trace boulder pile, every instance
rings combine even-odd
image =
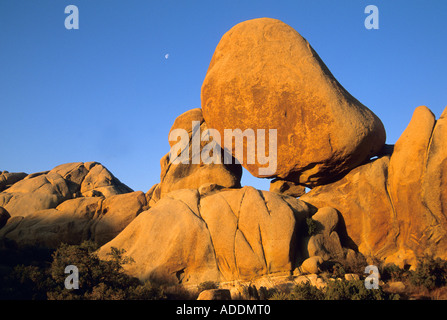
[[[415,265],[417,257],[427,254],[447,259],[447,225],[445,204],[447,203],[447,175],[445,177],[447,161],[447,108],[438,120],[426,106],[417,107],[408,126],[396,143],[393,148],[389,148],[388,154],[383,155],[354,169],[337,182],[315,188],[310,192],[299,198],[316,206],[331,206],[341,212],[345,221],[348,233],[364,254],[382,259],[389,263],[394,263],[402,267],[406,265]]]
[[[103,244],[112,239],[146,207],[147,203],[144,193],[140,191],[135,192],[121,182],[109,171],[103,166],[96,162],[62,164],[49,171],[30,174],[12,174],[3,172],[1,176],[21,176],[22,178],[0,193],[0,227],[0,239],[13,240],[18,246],[35,245],[50,248],[57,248],[61,243],[78,244],[85,240],[93,240],[99,244]]]

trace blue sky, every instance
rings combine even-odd
[[[0,0],[0,170],[32,172],[47,170],[59,164],[78,161],[97,161],[102,163],[122,181],[135,190],[146,191],[160,179],[159,159],[169,151],[168,132],[175,118],[185,111],[200,106],[200,89],[213,53],[222,35],[236,24],[245,20],[262,17],[278,18],[291,26],[307,39],[342,85],[354,96],[380,117],[387,131],[387,143],[394,144],[407,125],[415,108],[426,104],[438,118],[447,104],[447,0],[414,1],[388,0],[244,1],[65,0]],[[371,3],[379,8],[379,30],[368,30],[364,27],[365,7]],[[79,7],[79,30],[68,30],[64,28],[65,7],[71,4]],[[268,181],[252,178],[248,172],[244,172],[243,183],[268,190]]]

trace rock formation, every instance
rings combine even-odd
[[[0,193],[0,226],[5,225],[0,230],[0,237],[15,241],[19,246],[28,245],[34,245],[52,248],[56,248],[63,242],[73,244],[78,244],[85,240],[92,240],[100,244],[106,243],[119,233],[134,218],[146,208],[147,202],[143,192],[134,192],[115,177],[101,164],[94,162],[83,163],[79,162],[60,165],[49,171],[28,175]]]
[[[242,168],[240,164],[235,164],[234,158],[229,165],[224,163],[224,154],[222,150],[220,157],[220,164],[212,163],[208,164],[204,164],[200,156],[204,148],[210,141],[201,141],[201,137],[208,129],[206,124],[203,118],[201,108],[195,108],[184,113],[176,118],[170,132],[176,129],[184,129],[188,134],[188,163],[183,163],[173,164],[174,159],[170,159],[170,153],[167,153],[160,161],[161,172],[160,177],[160,182],[148,191],[147,196],[150,205],[154,204],[166,194],[174,190],[185,189],[196,189],[205,184],[210,183],[216,184],[226,188],[240,187],[240,181],[242,174]],[[193,148],[193,124],[194,120],[200,124],[197,128],[197,132],[194,132],[200,143],[200,148]],[[195,165],[192,160],[194,157],[198,157],[200,161]],[[170,146],[173,147],[178,141],[169,141]]]
[[[270,186],[269,191],[291,196],[295,197],[299,197],[304,194],[305,194],[305,187],[301,185],[299,185],[291,181],[289,181],[278,179],[274,179],[270,182]]]
[[[0,174],[0,192],[8,188],[13,184],[21,180],[27,176],[27,174],[22,172],[18,173],[10,173],[7,171],[2,171]]]
[[[15,183],[7,189],[0,193],[0,207],[4,207],[8,211],[11,216],[26,216],[40,210],[55,208],[61,203],[66,200],[80,196],[109,196],[134,191],[123,184],[104,167],[100,164],[96,162],[88,162],[86,163],[78,162],[60,165],[49,171],[32,174]]]
[[[340,85],[307,41],[295,30],[279,20],[263,18],[243,22],[235,26],[222,37],[214,53],[202,86],[202,104],[203,116],[208,126],[217,129],[223,138],[225,129],[277,130],[277,171],[267,177],[278,177],[311,187],[329,182],[376,155],[385,143],[385,131],[381,122],[372,112],[353,97]],[[267,166],[258,162],[251,164],[245,159],[239,159],[243,166],[254,176],[260,177],[259,168]],[[270,148],[267,140],[266,151]],[[247,149],[247,140],[243,145]]]
[[[78,244],[85,240],[92,240],[103,246],[97,251],[103,259],[113,246],[123,250],[136,261],[126,266],[127,272],[141,279],[172,280],[187,284],[198,284],[204,281],[247,281],[264,276],[316,273],[326,261],[363,261],[363,255],[383,259],[387,262],[415,265],[416,257],[426,253],[447,259],[447,215],[445,207],[447,200],[447,108],[438,121],[427,107],[417,108],[409,125],[394,146],[384,146],[385,131],[380,120],[339,84],[306,40],[290,27],[277,20],[263,18],[240,23],[225,34],[216,49],[202,87],[202,107],[190,110],[177,117],[170,131],[170,152],[160,160],[160,181],[147,192],[134,191],[122,183],[99,162],[66,163],[47,171],[30,174],[0,171],[0,240],[14,242],[19,246],[34,245],[56,249],[61,243]],[[210,142],[210,127],[225,137],[224,129],[277,129],[277,172],[271,176],[270,192],[240,185],[242,167],[221,146],[222,141]],[[255,176],[265,163],[245,163],[241,163]],[[219,160],[210,164],[202,158],[204,154]],[[314,188],[305,194],[305,186]],[[186,143],[177,149],[180,141]]]
[[[408,126],[394,146],[393,152],[354,169],[338,182],[315,188],[300,199],[318,207],[329,206],[336,208],[343,215],[349,235],[365,255],[371,255],[402,266],[406,264],[414,265],[417,256],[427,253],[447,259],[447,223],[443,206],[447,199],[445,168],[447,161],[446,125],[447,117],[447,108],[437,122],[431,111],[424,106],[416,108]]]
[[[323,221],[325,233],[321,238],[319,232],[309,238],[305,222],[316,210],[305,203],[292,197],[279,195],[271,192],[257,190],[251,187],[245,187],[241,189],[229,190],[203,190],[186,189],[174,191],[166,195],[147,211],[143,212],[136,218],[116,237],[100,249],[99,255],[105,258],[111,247],[124,249],[136,262],[128,266],[127,272],[143,280],[152,279],[174,280],[182,283],[197,284],[206,281],[227,281],[239,279],[250,279],[268,274],[283,273],[289,274],[306,259],[315,254],[322,254],[321,259],[327,260],[335,258],[357,258],[347,242],[337,236],[338,218],[330,220],[329,224]],[[334,213],[333,209],[315,212],[315,216],[327,217],[327,212]],[[304,244],[309,242],[310,251]],[[333,247],[340,251],[331,251]]]
[[[10,217],[9,213],[2,207],[0,207],[0,228],[2,228],[7,222],[7,221]]]

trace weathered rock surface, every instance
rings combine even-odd
[[[27,174],[22,172],[18,173],[10,173],[7,171],[2,171],[0,174],[0,192],[8,188],[13,184],[21,180],[27,176]]]
[[[300,267],[300,272],[303,273],[312,274],[316,274],[320,272],[320,266],[323,262],[324,261],[322,257],[318,256],[312,256],[305,260],[304,260]]]
[[[107,197],[119,194],[127,193],[134,191],[124,184],[119,181],[112,173],[99,163],[94,162],[92,163],[85,163],[85,167],[89,170],[82,182],[80,191],[83,196],[101,196]]]
[[[397,235],[392,229],[392,207],[387,190],[387,173],[389,162],[389,156],[383,156],[383,157],[354,169],[342,179],[334,183],[314,188],[299,199],[310,203],[315,206],[320,207],[331,206],[339,211],[342,215],[345,222],[348,235],[358,245],[359,251],[366,255],[380,255],[380,251],[372,248],[379,248],[386,251],[395,249],[394,235]]]
[[[390,263],[415,265],[416,257],[425,253],[432,254],[447,259],[447,228],[446,213],[443,205],[447,199],[446,185],[447,181],[446,171],[447,157],[446,129],[447,113],[446,109],[438,121],[427,107],[421,106],[416,109],[408,126],[396,143],[392,155],[386,155],[352,170],[344,178],[334,183],[316,188],[299,198],[318,207],[329,206],[337,209],[342,215],[349,235],[363,254],[384,258]]]
[[[205,290],[200,293],[197,299],[198,300],[231,300],[231,295],[230,290],[226,289],[208,289],[210,290]]]
[[[134,192],[118,180],[101,164],[94,162],[79,162],[60,165],[49,171],[31,174],[18,181],[0,193],[0,237],[15,241],[19,245],[35,245],[54,248],[63,243],[78,244],[85,240],[93,240],[101,244],[110,240],[120,232],[139,213],[147,208],[146,196],[141,192]]]
[[[96,162],[77,162],[60,165],[49,171],[29,175],[14,184],[7,189],[0,193],[0,206],[5,208],[12,217],[17,216],[26,216],[40,210],[56,208],[62,202],[69,199],[80,196],[103,196],[107,197],[115,195],[134,191],[122,183],[115,177],[103,166]]]
[[[203,115],[208,127],[217,129],[224,138],[224,129],[253,129],[256,133],[258,129],[277,129],[277,172],[267,176],[285,179],[309,186],[314,186],[330,182],[377,154],[384,144],[386,134],[382,123],[371,111],[348,93],[337,81],[307,41],[291,27],[278,20],[265,18],[242,22],[235,26],[222,37],[214,53],[202,86],[202,107]],[[239,159],[243,166],[255,176],[260,177],[259,168],[268,167],[258,162],[251,164]],[[269,151],[269,143],[267,138],[265,150]],[[243,145],[247,149],[246,140]]]
[[[274,179],[270,182],[270,186],[269,191],[291,196],[294,197],[299,197],[304,194],[305,194],[305,187],[297,184],[293,182],[279,179]]]
[[[112,246],[125,250],[136,262],[126,268],[129,273],[143,280],[154,278],[173,279],[183,283],[193,284],[208,281],[227,281],[239,279],[249,279],[267,274],[280,273],[290,273],[310,255],[301,244],[307,239],[306,220],[316,210],[298,199],[248,187],[240,189],[213,191],[209,193],[201,193],[197,190],[187,189],[174,191],[166,195],[147,211],[143,212],[135,219],[115,238],[100,249],[99,253],[104,259]]]
[[[7,222],[7,221],[10,217],[9,213],[2,207],[0,207],[0,228],[2,228]]]
[[[338,212],[334,209],[330,207],[322,207],[312,217],[313,220],[317,222],[317,229],[315,234],[311,235],[307,243],[307,251],[310,257],[316,256],[326,260],[333,258],[340,258],[344,257],[345,253],[342,247],[339,236],[335,227],[340,226]],[[313,274],[318,272],[309,272]]]
[[[26,216],[16,216],[9,219],[7,224],[0,231],[0,238],[12,239],[18,246],[33,245],[49,248],[56,248],[62,243],[79,244],[86,240],[94,241],[100,245],[110,241],[132,221],[146,206],[146,199],[143,192],[138,191],[130,193],[112,196],[108,198],[100,197],[81,197],[65,201],[53,209],[40,210]]]
[[[220,163],[212,163],[206,164],[202,161],[201,154],[206,146],[211,141],[200,141],[202,136],[208,129],[201,112],[201,108],[195,108],[184,113],[176,118],[170,132],[176,129],[182,129],[187,131],[189,140],[188,147],[188,163],[181,163],[175,164],[171,162],[176,159],[170,159],[170,153],[166,154],[160,161],[161,172],[160,177],[160,182],[151,190],[147,194],[151,206],[166,194],[174,190],[185,189],[196,189],[205,184],[213,183],[227,188],[240,187],[240,181],[242,174],[242,168],[240,164],[235,164],[234,158],[229,165],[224,163],[224,153],[217,144],[217,148],[221,151],[220,159]],[[193,136],[199,141],[200,148],[194,148]],[[200,123],[200,127],[197,127],[197,131],[193,132],[193,121]],[[200,159],[199,163],[194,164],[192,160],[195,156]],[[169,141],[172,148],[178,141]]]

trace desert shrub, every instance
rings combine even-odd
[[[219,286],[218,283],[217,283],[213,281],[207,281],[200,283],[198,286],[198,291],[199,293],[205,290],[218,289]]]
[[[268,292],[269,293],[267,297],[270,300],[305,300],[302,293],[307,289],[311,289],[312,288],[307,288],[307,284],[300,284],[296,285],[292,288],[279,285],[279,286],[272,288],[269,289]],[[301,289],[302,286],[306,286],[305,288]],[[306,300],[316,300],[311,298],[309,299]],[[306,296],[308,297],[311,295],[309,294]]]
[[[292,300],[291,291],[292,293],[293,288],[290,288],[288,285],[284,284],[279,284],[276,286],[268,289],[268,294],[266,298],[269,300]]]
[[[291,294],[294,298],[294,300],[322,300],[324,297],[324,291],[320,290],[316,287],[312,285],[308,282],[298,285],[292,290]]]
[[[267,300],[270,296],[271,295],[270,290],[263,286],[261,286],[258,291],[259,296],[259,300]]]
[[[51,285],[51,281],[44,271],[40,268],[36,266],[26,266],[22,264],[14,267],[11,273],[5,277],[1,287],[0,299],[21,300],[41,300],[46,299],[47,288]]]
[[[384,292],[381,288],[377,289],[367,289],[364,284],[364,281],[360,280],[354,280],[350,281],[342,280],[337,280],[333,281],[329,281],[325,288],[318,288],[307,282],[302,284],[297,285],[289,292],[279,291],[279,290],[273,293],[270,298],[272,300],[395,300],[400,299],[400,295]]]
[[[177,284],[173,285],[172,284],[170,285],[161,285],[160,287],[163,291],[163,295],[169,300],[196,300],[199,294],[199,292],[195,290],[191,290],[186,288],[181,284]]]
[[[292,295],[289,293],[278,291],[274,291],[270,297],[269,296],[269,300],[294,300]]]
[[[327,300],[390,300],[399,299],[399,295],[393,294],[389,294],[383,291],[382,288],[376,289],[367,289],[365,286],[364,281],[360,280],[353,280],[349,281],[343,280],[329,281],[325,289],[324,299]]]
[[[306,219],[306,226],[308,235],[311,236],[317,233],[318,229],[318,222],[313,219],[309,217],[307,218]]]
[[[407,271],[398,267],[397,265],[393,264],[387,264],[380,267],[380,275],[382,280],[385,281],[391,280],[392,281],[400,281],[405,279],[406,277]]]
[[[337,278],[344,278],[346,272],[342,264],[337,262],[333,264],[331,269],[332,277]]]
[[[409,279],[413,285],[426,287],[428,289],[432,289],[441,287],[447,285],[447,261],[437,258],[435,259],[433,256],[425,255],[418,259],[417,262],[416,270],[411,273]]]
[[[6,238],[2,238],[0,241],[0,266],[13,268],[14,266],[21,265],[28,265],[43,266],[48,264],[51,260],[51,256],[54,250],[37,246],[38,245],[26,245],[19,248],[15,241]]]
[[[13,299],[13,300],[46,299],[46,293],[43,288],[47,281],[47,277],[42,271],[48,267],[51,262],[51,255],[54,250],[47,249],[32,245],[24,246],[19,248],[15,242],[8,239],[4,238],[0,240],[0,300]]]
[[[258,290],[255,285],[249,284],[251,285],[246,285],[242,287],[242,297],[243,299],[252,300],[259,300],[260,298],[258,291]]]
[[[161,286],[154,284],[150,281],[146,281],[136,286],[132,287],[128,289],[127,295],[124,295],[124,299],[133,300],[164,300],[168,298],[168,292]]]
[[[151,286],[146,283],[142,283],[136,278],[130,276],[123,272],[123,266],[133,262],[133,259],[125,256],[125,251],[114,248],[108,253],[109,259],[105,260],[101,260],[96,253],[98,246],[94,243],[90,241],[86,241],[79,245],[72,245],[62,244],[53,254],[53,261],[49,271],[55,284],[54,288],[48,292],[48,298],[57,300],[61,299],[102,300],[145,299],[158,298],[163,296],[161,290]],[[73,265],[77,267],[79,272],[79,289],[66,289],[64,283],[67,276],[64,269],[68,265]]]
[[[445,287],[437,288],[431,291],[431,299],[436,300],[447,300],[447,286],[443,286]]]
[[[108,260],[101,260],[96,253],[99,245],[88,241],[78,245],[72,245],[62,244],[52,255],[52,261],[45,264],[35,265],[28,265],[20,264],[14,267],[7,275],[2,277],[2,286],[0,286],[0,299],[24,299],[28,300],[35,299],[66,300],[100,300],[167,299],[163,286],[149,282],[142,283],[137,278],[127,275],[123,270],[124,265],[134,262],[131,258],[125,256],[125,251],[114,248],[108,253]],[[68,275],[64,272],[67,265],[73,265],[77,267],[79,272],[79,289],[65,289],[65,280]]]

